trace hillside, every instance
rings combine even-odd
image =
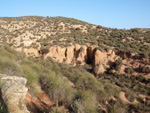
[[[25,104],[28,110],[29,111],[35,113],[52,112],[68,113],[122,113],[133,112],[146,113],[150,112],[150,29],[144,29],[136,28],[128,30],[122,29],[113,29],[91,24],[75,19],[63,17],[45,17],[32,16],[28,17],[0,17],[0,74],[4,74],[10,76],[24,77],[27,81],[26,87],[28,88],[25,98]],[[1,105],[0,111],[7,112],[11,108],[6,100],[2,90]],[[4,89],[3,82],[0,89]],[[0,75],[0,79],[5,75]]]

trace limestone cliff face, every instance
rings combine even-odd
[[[74,46],[68,47],[67,47],[65,52],[66,61],[65,61],[66,63],[71,63],[74,58],[74,53],[76,49],[74,48]],[[74,49],[75,49],[75,50]]]
[[[45,59],[48,57],[50,57],[55,60],[62,63],[63,61],[64,58],[65,60],[65,54],[66,48],[62,48],[58,46],[54,46],[50,48],[48,53],[44,56],[44,60]]]
[[[39,53],[38,53],[37,49],[31,48],[27,49],[24,49],[24,51],[26,55],[26,56],[30,56],[39,57]]]
[[[96,50],[94,56],[94,65],[98,65],[101,64],[107,66],[105,67],[109,67],[110,63],[108,62],[114,62],[114,59],[116,55],[115,55],[114,51],[111,50],[107,52],[102,52],[98,50]]]
[[[85,64],[87,61],[87,47],[85,46],[81,46],[81,47],[78,51],[77,49],[78,53],[76,61],[78,64],[78,62],[82,64],[81,65]]]
[[[4,101],[7,106],[10,113],[29,113],[29,112],[26,107],[24,100],[25,97],[27,93],[28,89],[28,88],[25,87],[25,85],[27,81],[25,78],[14,76],[9,76],[4,74],[0,74],[0,79],[1,87],[2,97]]]
[[[94,66],[96,67],[97,65],[97,69],[96,74],[100,74],[105,72],[106,68],[110,68],[114,62],[118,57],[116,56],[114,51],[110,50],[108,52],[104,51],[106,52],[102,52],[99,50],[95,50],[94,59]]]
[[[98,47],[94,46],[88,46],[76,44],[71,46],[66,47],[54,46],[50,47],[46,54],[41,54],[42,52],[39,53],[37,52],[41,50],[37,50],[33,48],[28,49],[24,51],[27,56],[31,56],[38,57],[43,56],[44,58],[45,59],[49,57],[56,61],[61,62],[59,63],[65,62],[63,63],[71,64],[71,63],[75,65],[78,64],[84,65],[85,63],[90,64],[94,67],[93,68],[97,66],[99,71],[97,71],[97,75],[98,74],[105,72],[105,69],[110,67],[113,63],[118,57],[117,56],[113,50],[105,51],[103,51],[103,52],[96,48]]]
[[[81,45],[75,44],[77,45],[74,45],[67,47],[52,46],[48,51],[49,51],[48,53],[44,55],[44,59],[48,58],[49,57],[56,61],[60,62],[61,63],[63,62],[69,64],[71,63],[75,65],[78,64],[84,65],[86,63],[90,64],[94,67],[97,66],[99,67],[98,71],[99,70],[97,74],[103,73],[105,70],[105,69],[110,67],[114,61],[118,58],[113,50],[105,51],[101,51],[94,46],[89,46]],[[41,56],[36,54],[38,53],[35,52],[35,56]]]

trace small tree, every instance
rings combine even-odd
[[[128,74],[132,74],[134,71],[134,69],[130,67],[126,69],[126,73]]]
[[[120,58],[116,60],[114,64],[114,68],[118,71],[119,71],[123,63],[122,64],[122,59]]]
[[[41,49],[40,51],[39,49],[39,54],[43,54],[42,55],[49,53],[49,50],[47,49]]]
[[[142,67],[142,72],[145,73],[150,73],[150,67],[144,66],[146,67]]]

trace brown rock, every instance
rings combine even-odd
[[[55,60],[61,63],[63,62],[66,57],[65,58],[65,53],[66,49],[64,48],[62,48],[58,46],[53,46],[55,47],[51,47],[49,50],[49,53],[44,56],[44,60],[45,59],[48,57],[50,57]]]
[[[27,49],[24,49],[24,51],[27,57],[31,56],[35,57],[39,57],[40,56],[37,49],[31,48]]]
[[[80,62],[81,65],[85,64],[85,63],[87,60],[87,47],[85,46],[81,46],[81,49],[80,47],[78,55],[76,61],[76,62]]]
[[[106,70],[102,64],[98,65],[94,67],[94,72],[96,75],[103,74]]]
[[[101,50],[97,50],[95,51],[94,62],[95,67],[97,65],[101,65],[99,64],[105,65],[107,61],[107,57],[106,53],[99,51]]]
[[[66,57],[66,63],[69,63],[67,64],[71,63],[74,58],[74,46],[70,46],[72,47],[68,47],[67,46],[65,55]]]

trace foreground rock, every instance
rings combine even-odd
[[[25,78],[21,77],[13,76],[9,76],[4,74],[0,74],[0,78],[1,88],[2,96],[6,105],[7,105],[8,109],[10,113],[29,113],[29,111],[28,111],[24,102],[24,99],[27,93],[28,89],[28,88],[25,87],[25,85],[27,81]]]

